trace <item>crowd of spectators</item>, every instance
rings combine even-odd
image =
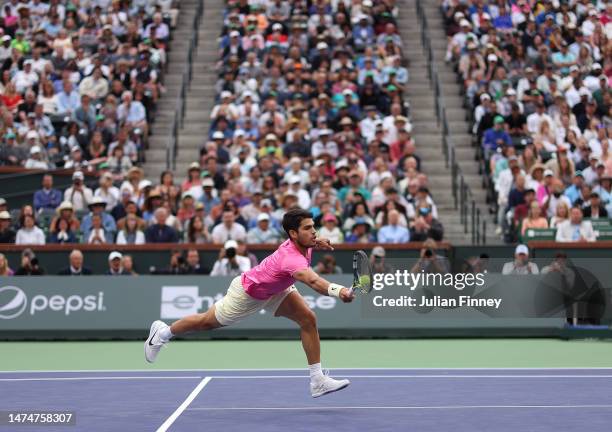
[[[493,212],[497,212],[498,232],[509,243],[524,239],[526,229],[555,228],[557,241],[595,241],[595,236],[589,222],[581,218],[609,219],[612,214],[612,160],[610,140],[612,124],[610,80],[612,76],[612,4],[603,1],[571,0],[467,0],[442,0],[442,9],[445,15],[448,38],[447,61],[454,64],[464,87],[467,104],[473,112],[473,131],[494,198]]]
[[[148,125],[154,118],[157,99],[164,90],[162,78],[171,26],[175,23],[178,10],[172,7],[172,0],[137,0],[71,1],[61,0],[39,1],[11,0],[4,3],[0,16],[0,166],[18,166],[34,169],[71,168],[94,172],[101,166],[107,166],[116,177],[125,176],[131,167],[140,164],[149,133]]]
[[[224,244],[227,240],[241,240],[247,243],[279,243],[286,237],[280,224],[285,211],[296,205],[311,211],[321,235],[336,243],[401,243],[443,238],[443,229],[416,149],[405,95],[409,77],[397,27],[398,8],[393,1],[317,2],[271,0],[264,2],[230,0],[223,14],[223,29],[220,37],[216,104],[211,113],[212,124],[198,161],[190,164],[185,181],[178,183],[171,172],[164,172],[157,183],[144,178],[143,170],[133,165],[138,146],[132,141],[137,124],[117,129],[116,142],[106,143],[107,136],[94,120],[88,146],[78,144],[66,149],[72,156],[64,166],[75,169],[72,185],[64,191],[54,190],[50,175],[43,180],[43,188],[34,195],[33,206],[25,206],[18,212],[0,214],[0,238],[22,244],[48,243],[131,244],[180,242]],[[97,154],[110,156],[97,166],[98,184],[91,186],[83,160],[88,160],[87,149],[95,147]],[[48,160],[47,144],[37,148],[30,165]],[[104,62],[100,68],[89,68],[93,74],[116,71]],[[67,140],[74,144],[82,125],[76,125]],[[84,95],[88,113],[98,100],[88,100]],[[68,74],[56,85],[72,85]],[[124,82],[115,78],[111,88],[131,80],[126,74]],[[141,98],[149,87],[139,84]],[[143,34],[150,25],[141,24]]]
[[[311,210],[321,235],[336,243],[380,242],[399,243],[443,238],[443,228],[437,220],[437,209],[427,186],[427,177],[422,173],[409,117],[409,104],[405,97],[409,76],[397,25],[398,8],[394,1],[377,0],[317,2],[272,0],[265,2],[230,0],[223,15],[223,27],[220,39],[216,104],[211,113],[210,141],[201,150],[199,166],[195,164],[182,193],[207,182],[218,190],[221,201],[227,196],[237,220],[248,231],[235,230],[231,238],[245,238],[250,243],[279,241],[279,222],[285,211],[295,205]],[[210,231],[214,243],[228,239],[227,229],[217,226]],[[206,202],[211,198],[197,190],[195,199]]]

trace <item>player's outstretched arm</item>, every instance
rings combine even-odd
[[[294,278],[304,283],[322,295],[333,296],[340,298],[345,303],[351,302],[354,298],[354,294],[347,288],[337,284],[331,283],[320,276],[310,268],[306,269],[300,270],[293,274]]]

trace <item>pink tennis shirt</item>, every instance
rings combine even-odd
[[[242,274],[241,281],[246,293],[255,299],[264,300],[269,298],[276,294],[281,292],[296,282],[293,276],[297,271],[309,268],[311,264],[312,254],[312,249],[307,249],[307,258],[301,253],[290,239],[288,239],[280,245],[278,249],[272,254],[264,259],[260,264]]]

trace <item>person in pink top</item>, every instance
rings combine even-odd
[[[316,397],[344,388],[350,384],[348,380],[336,380],[324,374],[321,367],[319,338],[316,317],[294,285],[296,280],[304,283],[322,295],[335,296],[347,304],[355,298],[350,289],[323,279],[310,268],[312,251],[315,247],[327,250],[334,250],[328,239],[317,238],[312,214],[300,208],[292,208],[284,215],[282,225],[289,238],[279,246],[277,250],[256,266],[233,279],[225,296],[204,313],[191,315],[181,319],[169,326],[162,321],[155,321],[151,326],[149,336],[145,342],[145,359],[150,363],[154,363],[162,346],[168,343],[172,337],[190,332],[209,330],[231,325],[263,309],[275,316],[289,318],[300,326],[302,343],[309,365],[311,380],[310,384],[311,396]]]

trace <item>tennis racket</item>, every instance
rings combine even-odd
[[[372,270],[368,256],[363,250],[357,250],[353,256],[353,273],[354,277],[351,289],[351,293],[361,292],[363,294],[369,294],[372,290]]]

